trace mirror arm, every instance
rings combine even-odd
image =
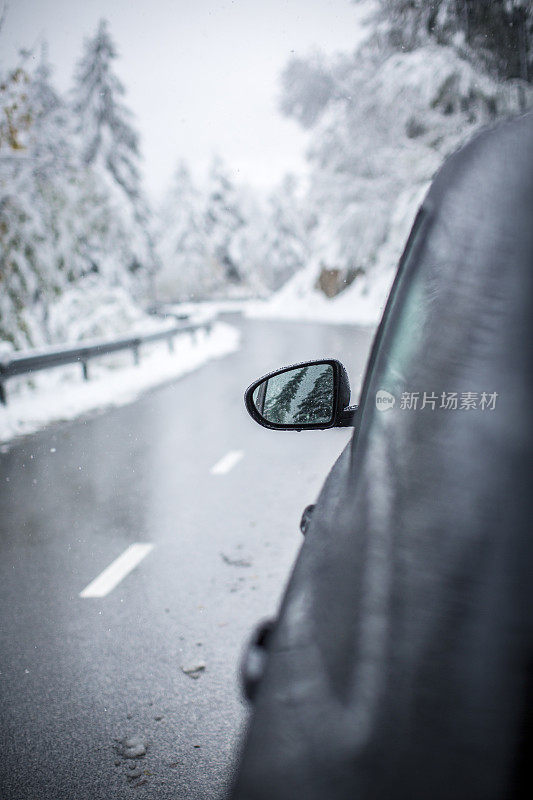
[[[342,410],[339,414],[335,423],[335,427],[346,427],[355,426],[357,423],[357,412],[359,407],[356,405],[354,406],[349,406]]]

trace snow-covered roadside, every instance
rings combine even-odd
[[[219,314],[240,313],[244,313],[250,304],[254,304],[259,301],[246,298],[239,299],[210,300],[198,301],[186,301],[178,303],[169,303],[164,307],[176,314],[182,314],[188,317],[191,323],[202,323],[216,318]]]
[[[414,186],[410,186],[398,196],[387,224],[387,235],[373,254],[373,268],[365,275],[361,275],[341,293],[330,299],[315,287],[321,267],[320,257],[314,255],[307,266],[296,274],[280,290],[267,300],[246,304],[246,317],[269,319],[284,319],[321,322],[331,324],[351,324],[375,327],[380,321],[395,276],[398,263],[417,211],[428,189],[428,181]],[[324,239],[322,250],[328,245],[335,250],[340,240],[337,231],[322,231]],[[337,261],[333,256],[332,263]]]
[[[195,369],[213,358],[219,358],[237,350],[239,346],[240,333],[235,327],[217,321],[208,333],[202,330],[195,332],[195,340],[188,334],[174,338],[174,352],[169,352],[167,344],[163,341],[142,347],[139,366],[132,366],[132,354],[127,352],[89,362],[91,380],[83,382],[80,365],[41,372],[32,377],[30,387],[27,380],[15,379],[7,383],[8,405],[0,408],[0,441],[5,443],[16,436],[33,432],[53,422],[71,419],[88,412],[112,406],[124,405],[133,401],[145,390],[178,377]]]
[[[352,286],[336,297],[329,299],[321,291],[310,288],[316,280],[316,264],[312,263],[307,267],[301,270],[278,291],[266,300],[213,301],[189,302],[169,305],[168,308],[174,312],[188,315],[191,321],[197,323],[206,322],[221,313],[240,313],[250,319],[281,319],[332,324],[353,324],[373,327],[379,323],[396,271],[392,269],[384,270],[379,276],[369,279],[361,278]]]
[[[361,279],[355,286],[348,289],[336,298],[329,299],[319,291],[309,289],[315,271],[307,268],[301,271],[280,290],[267,299],[248,300],[235,302],[208,301],[174,304],[168,307],[175,313],[186,313],[194,323],[206,322],[222,313],[239,313],[250,319],[280,319],[331,324],[353,324],[365,326],[375,326],[379,321],[395,274],[392,270],[382,276],[380,281],[370,283]]]
[[[247,318],[299,320],[333,324],[355,324],[365,326],[376,326],[380,319],[394,278],[395,270],[390,270],[382,274],[372,282],[360,279],[355,284],[336,297],[329,299],[319,290],[308,290],[316,271],[312,269],[301,271],[281,290],[268,301],[250,302],[244,310]]]

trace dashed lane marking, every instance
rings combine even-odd
[[[111,592],[148,554],[153,548],[153,544],[137,543],[130,546],[116,559],[105,569],[78,595],[83,598],[100,598],[105,596]]]
[[[242,458],[244,454],[243,451],[230,451],[211,468],[210,472],[214,475],[223,475],[228,473]]]

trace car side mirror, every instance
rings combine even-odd
[[[245,405],[252,418],[261,425],[270,429],[285,430],[324,429],[335,427],[344,427],[353,425],[357,406],[349,407],[350,387],[346,370],[340,362],[334,359],[304,362],[277,370],[266,375],[252,383],[245,393]]]

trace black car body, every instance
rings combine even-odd
[[[532,411],[533,403],[533,116],[529,114],[481,133],[448,160],[437,175],[416,218],[371,354],[352,439],[331,471],[319,497],[268,644],[266,666],[257,694],[233,789],[233,800],[493,799],[533,796],[531,738],[533,639]],[[384,411],[376,401],[379,392],[394,398]]]

